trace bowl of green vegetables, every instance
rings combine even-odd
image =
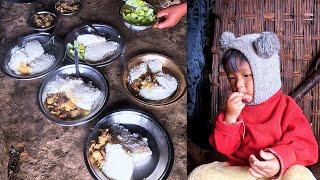
[[[154,26],[154,25],[157,21],[156,15],[158,11],[157,8],[152,5],[141,0],[127,0],[125,4],[120,8],[120,15],[125,25],[125,26],[134,31],[140,31],[145,30]]]

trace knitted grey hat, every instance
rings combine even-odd
[[[264,32],[260,34],[249,34],[236,38],[233,33],[229,32],[224,32],[221,36],[220,42],[223,53],[230,49],[234,49],[238,50],[243,53],[248,60],[252,71],[254,83],[254,94],[253,101],[247,105],[257,105],[264,102],[274,95],[281,87],[280,64],[279,56],[280,44],[278,37],[274,33],[270,32]]]

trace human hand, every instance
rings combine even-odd
[[[249,103],[253,100],[253,96],[250,95],[245,93],[242,101],[245,103]]]
[[[187,12],[187,3],[181,3],[183,4],[173,5],[158,12],[157,17],[158,18],[164,18],[164,20],[160,22],[157,22],[154,26],[154,28],[161,29],[175,26],[180,20]]]
[[[233,92],[228,98],[226,104],[226,112],[224,121],[228,123],[232,123],[236,122],[236,121],[245,105],[242,100],[244,96],[244,94],[239,92]]]
[[[257,178],[261,178],[265,177],[269,178],[274,176],[277,175],[280,170],[280,163],[276,156],[272,153],[270,152],[266,152],[262,150],[260,150],[259,154],[261,155],[259,156],[265,160],[259,161],[252,153],[249,158],[250,166],[249,170],[252,175]]]

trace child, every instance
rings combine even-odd
[[[276,35],[270,32],[264,32],[261,34],[249,34],[236,38],[231,32],[224,32],[221,37],[221,45],[224,53],[222,60],[222,64],[226,72],[232,91],[227,99],[225,110],[218,115],[215,119],[215,128],[209,139],[210,144],[219,152],[225,155],[228,159],[227,163],[216,162],[198,167],[189,175],[189,180],[203,179],[237,179],[278,178],[291,180],[294,179],[315,179],[311,172],[303,166],[311,165],[317,162],[318,158],[318,146],[308,121],[299,107],[292,98],[282,93],[280,89],[281,88],[280,65],[278,53],[280,46],[279,40]]]

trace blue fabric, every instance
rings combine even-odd
[[[210,132],[211,104],[210,83],[208,77],[208,72],[211,72],[211,68],[212,56],[210,52],[210,44],[205,44],[210,38],[212,32],[209,20],[211,17],[209,12],[212,0],[197,0],[191,1],[188,1],[188,49],[187,56],[188,60],[187,64],[188,76],[187,80],[189,85],[187,86],[188,92],[188,128],[187,130],[188,138],[201,147],[206,149],[210,148],[208,141],[208,137]]]
[[[187,67],[188,76],[187,80],[188,84],[187,88],[188,92],[188,117],[193,116],[197,103],[198,86],[200,82],[203,77],[202,74],[205,64],[205,59],[203,51],[205,44],[206,37],[205,28],[208,22],[209,8],[209,0],[189,0],[188,3],[188,37],[187,39],[188,45],[187,60],[188,58]]]

